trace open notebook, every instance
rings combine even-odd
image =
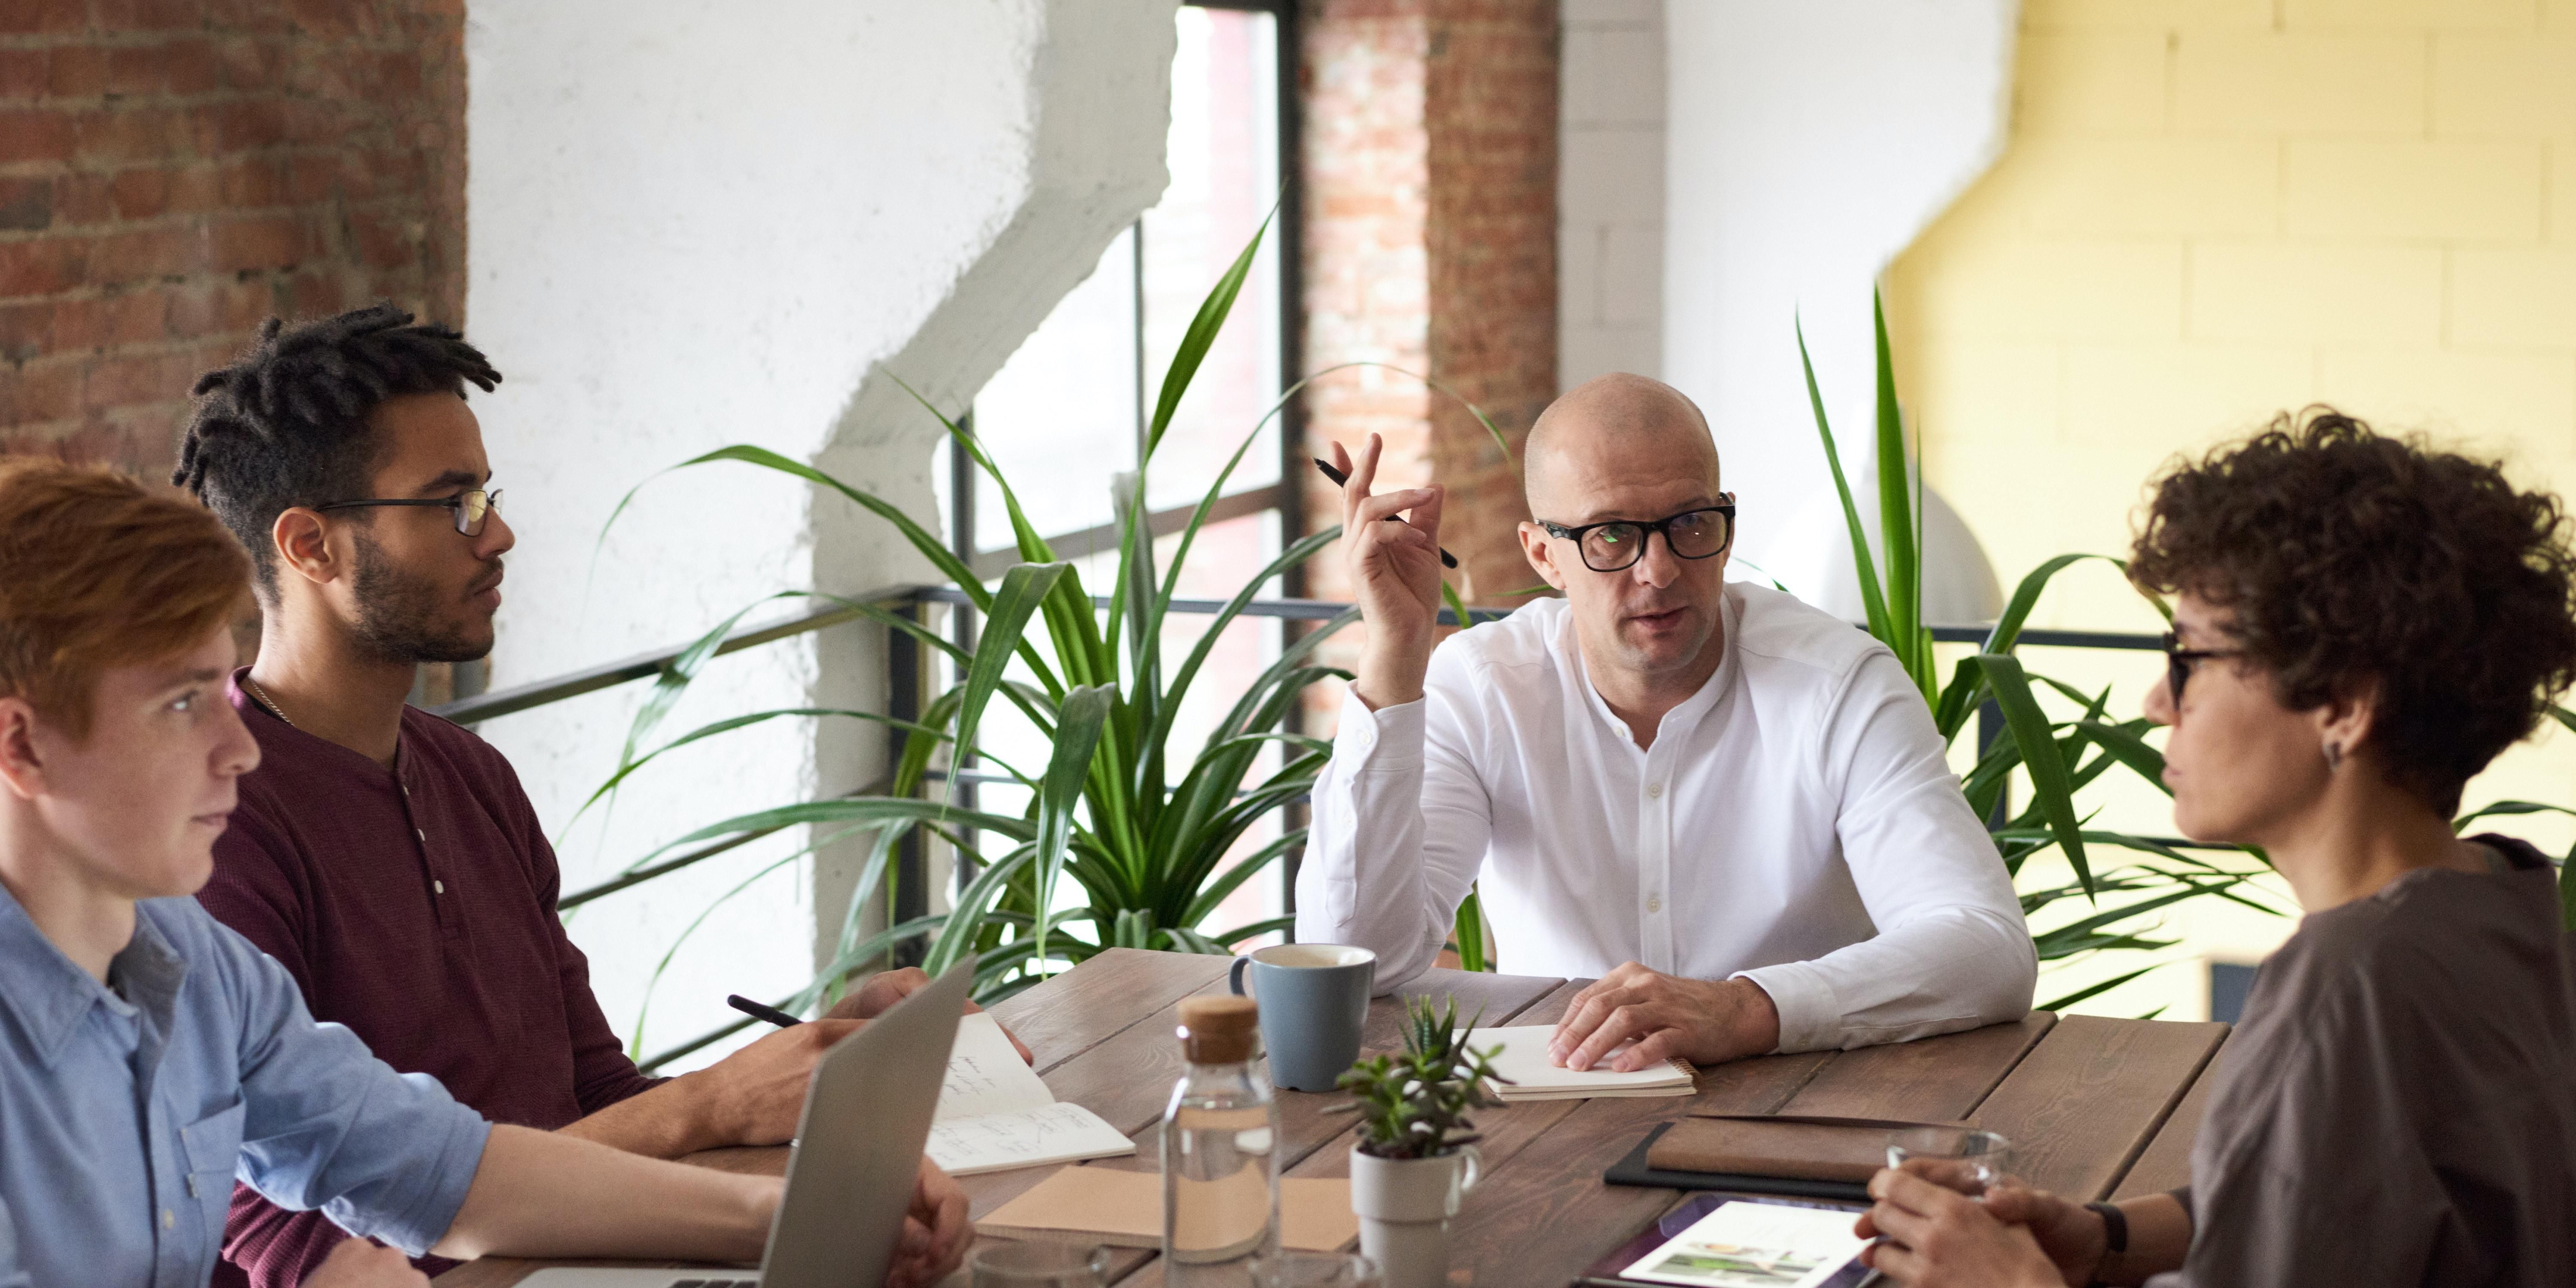
[[[1075,1104],[1057,1102],[1045,1084],[1021,1059],[990,1014],[972,1013],[960,1023],[925,1152],[949,1174],[960,1176],[1134,1153],[1134,1142],[1090,1110]]]
[[[1686,1061],[1677,1058],[1633,1072],[1612,1072],[1605,1062],[1582,1072],[1555,1066],[1547,1053],[1555,1029],[1553,1025],[1477,1028],[1466,1035],[1466,1044],[1478,1053],[1498,1044],[1504,1049],[1491,1060],[1496,1073],[1512,1081],[1492,1088],[1507,1104],[1528,1101],[1604,1097],[1681,1097],[1695,1092],[1695,1068]]]

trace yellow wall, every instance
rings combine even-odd
[[[1924,438],[1928,477],[1967,517],[2006,582],[2062,550],[2121,552],[2145,479],[2167,458],[2246,431],[2277,411],[2323,400],[2371,420],[2504,458],[2519,481],[2563,489],[2576,484],[2576,0],[2027,0],[2009,145],[1998,165],[1889,270],[1886,290],[1901,389]],[[2470,805],[2509,795],[2576,805],[2576,740],[2542,736],[2469,786]],[[2157,618],[2106,569],[2067,574],[2036,624],[2156,630]],[[2288,932],[2288,922],[2200,910],[2167,924],[2190,941],[2172,955],[2252,959]],[[2129,714],[2157,672],[2153,657],[2045,651],[2031,664],[2089,689],[2115,683],[2115,710]],[[2091,1010],[2199,1015],[2201,976],[2185,965],[2104,995]],[[2169,832],[2160,798],[2141,787],[2105,797],[2102,825]],[[2565,850],[2568,826],[2512,819],[2501,828]],[[2043,980],[2043,994],[2085,972]]]

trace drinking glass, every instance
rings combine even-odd
[[[1930,1178],[1973,1195],[1982,1195],[1986,1189],[2003,1179],[2010,1167],[2012,1146],[2007,1139],[1995,1133],[1963,1127],[1919,1127],[1892,1132],[1887,1143],[1886,1155],[1889,1168],[1901,1167],[1908,1159],[1936,1160]]]
[[[969,1257],[973,1288],[1106,1288],[1109,1252],[1102,1246],[1067,1242],[986,1240],[980,1242]]]
[[[1250,1263],[1252,1288],[1378,1288],[1382,1281],[1377,1265],[1366,1256],[1353,1253],[1302,1253],[1285,1251],[1268,1256],[1256,1256]]]

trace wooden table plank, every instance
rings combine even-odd
[[[2225,1056],[2223,1040],[2218,1051],[2202,1068],[2183,1097],[2139,1157],[2118,1182],[2112,1197],[2118,1199],[2167,1192],[2190,1183],[2190,1156],[2201,1125],[2220,1060]]]
[[[1972,1123],[2006,1136],[2014,1145],[2014,1172],[2030,1184],[2083,1202],[2104,1197],[2166,1120],[2228,1031],[2225,1024],[2127,1021],[2088,1016],[2063,1017],[1971,1116]]]
[[[991,1013],[1029,1047],[1042,1074],[1225,976],[1230,958],[1113,948],[1101,952],[1074,969],[995,1004]]]
[[[1809,1115],[1942,1121],[1966,1119],[2057,1023],[2052,1013],[2034,1012],[2020,1020],[1916,1041],[1843,1051],[1778,1112]]]

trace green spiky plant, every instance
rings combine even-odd
[[[1363,1059],[1338,1077],[1336,1087],[1352,1093],[1352,1100],[1329,1107],[1327,1112],[1355,1112],[1359,1117],[1360,1151],[1388,1159],[1436,1158],[1478,1139],[1468,1113],[1504,1103],[1487,1088],[1489,1083],[1509,1083],[1493,1070],[1489,1061],[1503,1049],[1500,1045],[1480,1053],[1465,1047],[1465,1033],[1473,1030],[1482,1012],[1460,1024],[1454,995],[1437,1004],[1427,997],[1406,998],[1406,1051]]]
[[[1876,399],[1874,451],[1883,551],[1873,557],[1801,333],[1797,339],[1817,432],[1841,502],[1870,633],[1893,651],[1922,694],[1945,744],[1954,744],[1987,702],[2001,710],[2004,727],[1962,781],[1969,804],[1985,820],[2029,918],[2067,900],[2084,899],[2089,907],[2071,920],[2032,935],[2043,963],[2107,952],[2162,950],[2180,941],[2153,937],[2156,915],[2194,899],[2220,898],[2272,915],[2282,913],[2246,883],[2270,869],[2260,851],[2228,848],[2195,855],[2156,839],[2089,827],[2075,796],[2114,771],[2128,770],[2170,798],[2162,754],[2144,739],[2151,722],[2108,718],[2109,688],[2092,695],[2026,669],[2016,654],[2025,623],[2054,576],[2086,560],[2126,569],[2125,561],[2103,555],[2067,554],[2047,560],[2023,578],[1975,653],[1957,660],[1947,684],[1940,682],[1933,635],[1922,617],[1922,477],[1910,458],[1895,388],[1883,302],[1873,293]],[[2045,1001],[2040,1009],[2059,1010],[2136,979],[2163,964],[2154,962]],[[2075,881],[2033,885],[2022,881],[2030,860],[2053,848],[2063,857]],[[2502,801],[2462,816],[2455,830],[2488,816],[2576,811],[2519,801]],[[2016,769],[2022,772],[2031,799],[2017,812],[1993,822]],[[2142,857],[2097,873],[2093,859],[2104,848]],[[2561,880],[2568,927],[2576,930],[2576,881]],[[2074,707],[2073,715],[2052,715],[2040,699],[2043,691]],[[2552,705],[2553,717],[2576,732],[2576,715]],[[2170,607],[2150,595],[2148,601],[2169,620]]]
[[[732,462],[789,475],[828,489],[888,523],[965,594],[983,620],[972,651],[889,609],[800,590],[767,597],[718,624],[665,668],[631,726],[615,769],[590,800],[604,802],[635,772],[668,752],[775,718],[862,719],[900,731],[902,752],[882,794],[797,802],[734,816],[675,839],[627,867],[628,874],[653,872],[683,848],[807,825],[815,842],[752,873],[733,893],[832,840],[858,832],[871,838],[832,962],[780,1006],[796,1012],[827,1004],[852,974],[880,965],[892,949],[915,943],[932,973],[974,957],[979,999],[992,1000],[1111,946],[1219,953],[1291,923],[1284,917],[1210,931],[1202,925],[1231,894],[1304,842],[1302,827],[1239,854],[1245,835],[1266,816],[1305,795],[1329,757],[1330,743],[1281,728],[1308,684],[1349,673],[1316,660],[1318,646],[1358,617],[1353,609],[1297,639],[1247,687],[1196,753],[1173,746],[1176,716],[1222,633],[1272,580],[1338,540],[1338,526],[1301,537],[1244,582],[1177,665],[1163,652],[1163,634],[1186,559],[1227,482],[1268,422],[1311,381],[1359,362],[1324,369],[1291,387],[1242,441],[1205,492],[1162,570],[1147,523],[1145,473],[1249,272],[1264,233],[1258,231],[1207,296],[1180,342],[1154,406],[1135,481],[1117,499],[1121,536],[1114,581],[1099,598],[1030,524],[1011,485],[968,428],[921,403],[1000,492],[1021,561],[990,588],[930,530],[892,503],[757,445],[731,445],[678,464],[675,470]],[[964,674],[910,723],[867,711],[803,707],[733,715],[647,749],[653,733],[727,635],[757,604],[790,597],[825,600],[915,640]],[[947,841],[972,873],[948,910],[868,933],[861,918],[872,892],[891,908],[897,843],[916,830]],[[943,799],[920,798],[945,754],[961,747],[1032,794],[1018,816],[963,807],[953,779]],[[995,754],[982,733],[997,698],[1027,720],[1052,747],[1044,766],[1015,767]],[[1438,382],[1415,376],[1468,409],[1509,459],[1509,447],[1485,413]],[[737,1023],[656,1057],[668,1060],[743,1027]],[[1068,877],[1082,892],[1079,904],[1060,908],[1056,890]],[[1442,594],[1456,621],[1472,620],[1452,585]],[[1283,751],[1275,768],[1261,764],[1273,746]]]

